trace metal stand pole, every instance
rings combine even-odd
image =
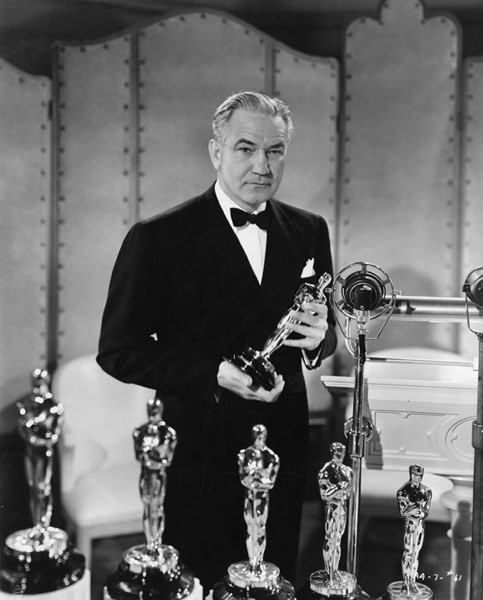
[[[483,507],[483,333],[478,333],[479,349],[477,412],[476,420],[473,424],[473,429],[472,442],[474,449],[473,504],[471,558],[471,575],[470,596],[471,600],[481,600],[483,597],[483,517],[482,513]]]
[[[346,434],[349,440],[349,454],[352,460],[353,480],[353,489],[349,503],[348,536],[347,570],[357,577],[357,556],[359,521],[359,512],[361,493],[361,476],[362,460],[365,454],[365,445],[372,432],[369,422],[363,418],[362,410],[364,395],[364,366],[366,359],[366,342],[365,335],[360,332],[356,346],[356,365],[353,408],[353,418],[346,423]]]

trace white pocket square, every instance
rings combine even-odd
[[[306,263],[303,269],[300,277],[303,278],[308,278],[312,277],[316,275],[314,268],[314,258],[309,258],[311,259],[307,259]]]

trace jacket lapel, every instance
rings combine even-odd
[[[252,269],[244,251],[226,218],[220,206],[212,187],[199,199],[203,206],[199,212],[201,216],[201,226],[202,236],[200,234],[198,250],[203,249],[206,253],[206,260],[210,262],[208,268],[220,283],[232,289],[236,289],[240,282],[258,287],[259,283]]]
[[[301,260],[300,239],[289,221],[280,209],[276,202],[271,201],[272,219],[268,235],[264,273],[262,281],[262,289],[267,303],[272,303],[273,307],[279,306],[283,311],[289,307],[295,291],[293,286],[298,284],[301,270],[300,264]]]

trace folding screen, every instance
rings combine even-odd
[[[459,296],[468,271],[482,265],[483,191],[482,169],[483,157],[483,59],[469,58],[463,71],[459,62],[460,30],[449,16],[426,15],[420,2],[390,0],[382,5],[379,20],[359,19],[347,30],[344,93],[340,99],[338,62],[299,54],[243,23],[219,12],[192,12],[175,15],[117,37],[88,44],[57,44],[55,52],[53,124],[49,117],[51,83],[0,63],[0,142],[3,150],[0,166],[1,253],[0,314],[0,408],[29,390],[28,374],[34,368],[95,350],[102,309],[114,257],[130,224],[178,202],[210,185],[214,175],[206,150],[212,112],[223,96],[246,87],[279,94],[293,107],[297,132],[290,147],[285,179],[278,197],[326,215],[336,247],[336,269],[361,259],[379,264],[406,295]],[[476,339],[465,327],[390,323],[377,345],[425,344],[462,351],[469,356],[476,355]],[[338,152],[336,123],[339,111],[343,114],[343,149]],[[461,149],[458,122],[463,130]],[[51,153],[51,126],[55,143]],[[460,105],[466,118],[459,120]]]
[[[456,23],[447,16],[425,16],[422,3],[403,0],[388,0],[381,4],[380,20],[360,19],[352,23],[347,32],[345,57],[344,142],[338,237],[339,258],[341,265],[361,261],[373,262],[389,274],[396,289],[410,296],[456,296],[460,277],[458,183],[459,156],[457,118],[459,51],[459,31]],[[453,349],[455,342],[454,326],[418,324],[414,327],[391,321],[380,341],[380,346],[423,345]]]
[[[295,52],[238,20],[217,12],[190,12],[172,16],[117,38],[93,44],[57,44],[56,100],[57,112],[57,192],[59,253],[59,301],[58,358],[64,360],[96,349],[101,315],[112,265],[123,236],[132,222],[161,211],[206,189],[215,178],[207,151],[212,113],[217,105],[229,94],[246,88],[280,94],[292,107],[296,123],[296,135],[290,148],[284,187],[280,191],[279,198],[323,213],[331,225],[335,225],[336,115],[338,103],[338,69],[335,60],[306,56]]]
[[[20,71],[0,60],[0,144],[1,148],[0,175],[0,365],[0,409],[29,390],[31,370],[46,365],[47,341],[48,272],[50,175],[51,168],[49,107],[51,92],[50,80],[40,77],[33,77]]]

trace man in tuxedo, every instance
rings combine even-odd
[[[218,177],[215,184],[202,194],[156,216],[135,224],[126,236],[114,266],[102,323],[98,360],[103,369],[119,380],[155,389],[165,404],[164,419],[178,433],[178,445],[168,478],[165,503],[166,527],[163,542],[173,545],[207,590],[223,577],[229,564],[246,558],[243,489],[238,479],[237,453],[250,442],[253,425],[262,424],[267,428],[272,448],[280,457],[281,464],[277,484],[271,494],[271,510],[268,518],[266,560],[276,563],[287,580],[295,575],[307,453],[308,413],[306,393],[300,358],[312,369],[336,349],[335,323],[324,302],[310,302],[288,326],[293,333],[270,358],[276,369],[275,386],[270,390],[254,385],[252,378],[225,359],[249,347],[260,349],[291,305],[301,282],[305,264],[313,265],[317,277],[333,270],[327,222],[321,217],[273,199],[280,184],[293,126],[290,110],[281,100],[252,92],[241,92],[226,99],[215,112],[209,153]],[[243,222],[257,214],[262,216],[258,223]]]

